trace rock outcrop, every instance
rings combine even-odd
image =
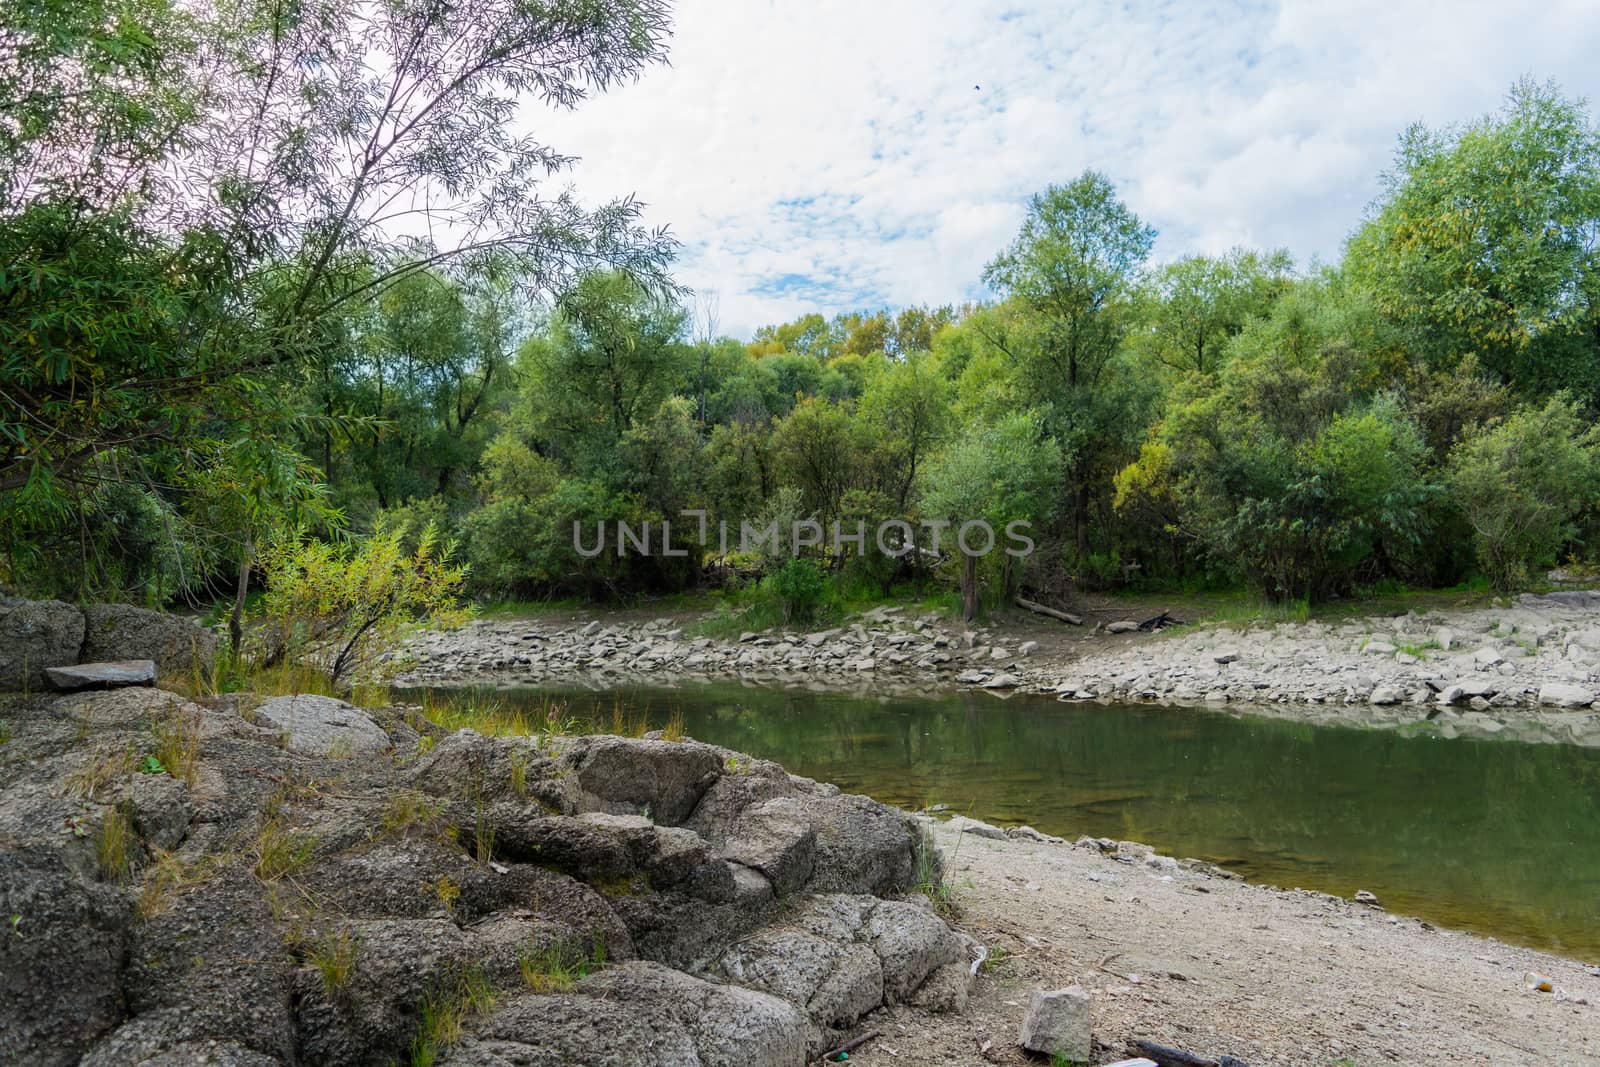
[[[117,662],[150,660],[161,675],[209,676],[219,647],[219,636],[191,618],[124,605],[92,605],[86,609],[58,601],[36,601],[0,596],[0,692],[34,690],[49,687],[48,669]]]
[[[699,743],[608,737],[489,737],[466,731],[447,735],[396,710],[363,711],[325,698],[222,699],[207,708],[153,688],[14,699],[4,710],[12,735],[0,752],[0,958],[0,1062],[99,1067],[128,1064],[372,1065],[415,1059],[473,1067],[512,1063],[802,1065],[887,1005],[959,1011],[969,991],[972,945],[939,917],[914,884],[938,865],[912,820],[900,812],[730,751]]]

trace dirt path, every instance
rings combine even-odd
[[[853,1055],[850,1062],[868,1065],[1030,1063],[1014,1042],[1031,990],[1079,984],[1092,992],[1097,1065],[1136,1055],[1132,1039],[1145,1038],[1208,1056],[1232,1055],[1252,1067],[1368,1067],[1372,1065],[1600,1065],[1600,972],[1584,963],[1428,925],[1318,893],[1276,890],[1193,872],[1119,861],[1089,848],[957,835],[941,825],[937,832],[963,905],[961,925],[974,937],[1011,955],[977,982],[966,1014],[935,1018],[906,1011],[876,1024],[884,1035]],[[1524,982],[1530,970],[1550,977],[1556,992],[1533,992]]]

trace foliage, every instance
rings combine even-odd
[[[812,560],[797,558],[791,560],[764,580],[764,586],[782,605],[784,621],[803,624],[811,621],[824,594],[824,579],[821,571]]]
[[[465,620],[457,599],[466,575],[453,561],[451,545],[440,546],[436,529],[425,529],[413,553],[401,547],[407,530],[401,527],[374,535],[359,546],[337,545],[293,535],[273,543],[266,551],[264,565],[268,586],[261,609],[275,645],[270,654],[293,664],[319,665],[336,686],[353,674],[371,675],[384,669],[384,657],[398,649],[405,635],[418,625],[451,626]]]
[[[1557,396],[1540,408],[1526,408],[1462,441],[1450,455],[1448,481],[1471,528],[1480,563],[1497,590],[1506,591],[1527,580],[1533,570],[1551,565],[1577,532],[1575,521],[1582,512],[1593,509],[1600,486],[1600,428],[1586,421],[1576,403]]]

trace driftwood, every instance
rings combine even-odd
[[[1231,1056],[1225,1055],[1215,1059],[1142,1039],[1137,1039],[1133,1043],[1142,1055],[1158,1064],[1158,1067],[1249,1067],[1245,1063]]]
[[[822,1062],[836,1061],[840,1057],[850,1052],[881,1035],[879,1031],[872,1031],[852,1039],[824,1054],[821,1058]]]
[[[1050,617],[1067,624],[1077,626],[1083,625],[1084,618],[1031,601],[1018,596],[1015,601],[1017,605],[1025,610]]]
[[[1170,626],[1183,625],[1182,621],[1173,617],[1167,611],[1163,612],[1139,623],[1137,629],[1142,632],[1152,632]]]

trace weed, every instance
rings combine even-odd
[[[173,702],[165,716],[151,724],[150,731],[155,743],[153,755],[170,776],[193,788],[196,781],[198,766],[200,723],[198,717],[185,716],[179,704]]]
[[[515,749],[510,752],[508,759],[510,770],[510,788],[515,795],[524,800],[527,796],[527,778],[528,762],[526,753],[520,749]]]
[[[1051,1067],[1084,1067],[1084,1064],[1080,1061],[1070,1059],[1063,1053],[1058,1051],[1052,1055],[1050,1061]]]
[[[423,696],[423,716],[435,726],[447,732],[454,732],[468,728],[487,736],[525,736],[539,732],[539,723],[522,709],[508,709],[502,701],[479,694],[469,693],[443,696],[429,689]]]
[[[447,875],[428,885],[429,889],[448,913],[453,915],[453,909],[461,893],[461,886]]]
[[[68,794],[86,800],[93,800],[111,783],[133,772],[135,763],[132,751],[122,751],[109,756],[104,756],[80,767],[67,776],[65,783]]]
[[[535,993],[557,993],[569,991],[573,985],[604,967],[606,956],[604,939],[597,937],[587,952],[557,940],[536,951],[525,953],[519,957],[519,969],[525,985]]]
[[[486,817],[483,808],[480,804],[475,815],[473,842],[473,855],[478,864],[487,865],[493,858],[495,830]]]
[[[429,797],[415,790],[405,790],[391,796],[380,816],[380,825],[383,832],[391,834],[401,833],[413,826],[423,826],[431,829],[436,828],[443,811],[443,802]]]
[[[322,980],[324,992],[330,1000],[338,999],[344,992],[354,972],[356,959],[356,940],[347,927],[335,934],[328,935],[312,946],[308,953],[308,959],[317,968]]]
[[[960,911],[955,889],[943,876],[943,866],[932,829],[924,828],[915,850],[917,877],[917,890],[928,898],[937,914],[945,918],[952,918]],[[959,853],[960,841],[958,837],[957,854]],[[952,855],[951,860],[952,865],[956,857]]]
[[[411,1067],[430,1067],[437,1062],[439,1052],[460,1038],[465,1022],[473,1016],[486,1014],[492,1010],[496,999],[493,987],[480,969],[472,968],[461,973],[454,983],[424,999],[420,1006],[420,1022],[412,1043]]]
[[[671,742],[682,742],[687,736],[683,717],[681,711],[675,709],[662,729],[662,739]]]
[[[317,843],[315,835],[294,832],[284,828],[274,814],[263,821],[254,844],[255,863],[252,869],[263,882],[274,882],[297,871],[309,861]]]
[[[10,742],[12,734],[12,729],[9,721],[0,719],[0,744],[5,744]]]
[[[208,855],[192,860],[186,860],[171,851],[157,850],[147,866],[144,884],[137,901],[136,911],[139,919],[148,920],[164,910],[171,897],[176,891],[201,883],[219,871],[223,861],[222,857]]]
[[[1011,952],[1003,946],[997,945],[989,950],[979,968],[979,973],[988,974],[993,974],[1013,963]]]
[[[133,832],[131,816],[119,805],[107,807],[104,811],[99,833],[96,839],[96,858],[101,880],[113,882],[122,882],[131,874],[132,864],[130,841]]]

